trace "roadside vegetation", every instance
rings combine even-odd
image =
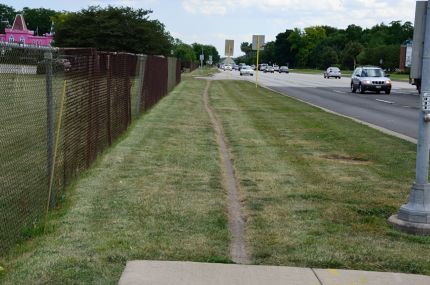
[[[365,28],[352,24],[345,29],[323,25],[303,28],[287,29],[278,34],[275,41],[266,42],[264,49],[260,54],[260,62],[280,65],[286,65],[292,68],[298,68],[325,69],[330,66],[337,66],[344,70],[351,70],[356,64],[365,65],[376,65],[393,71],[400,67],[400,46],[413,38],[413,26],[411,22],[392,21],[388,24],[381,23],[369,28]],[[240,46],[245,55],[237,58],[237,62],[244,62],[248,64],[256,63],[256,53],[252,49],[252,44],[244,41]]]
[[[209,91],[210,102],[223,125],[232,155],[247,223],[246,239],[253,264],[300,266],[322,268],[338,268],[430,274],[430,263],[426,254],[430,249],[430,237],[420,237],[400,233],[387,225],[387,218],[406,202],[411,184],[414,179],[415,145],[386,135],[342,117],[338,117],[246,82],[230,81],[214,81]],[[39,231],[32,239],[17,246],[0,259],[0,284],[116,284],[128,260],[178,260],[204,262],[231,262],[229,255],[230,234],[227,227],[226,196],[222,188],[219,155],[212,127],[204,110],[202,96],[206,81],[193,78],[202,74],[197,71],[183,77],[183,82],[168,96],[133,125],[127,135],[100,159],[66,194],[64,208],[50,214],[45,233]],[[209,75],[214,69],[202,69],[201,73]]]
[[[0,266],[5,269],[0,274],[0,284],[116,284],[128,260],[142,259],[153,260],[183,260],[203,262],[229,262],[229,237],[224,210],[225,206],[225,195],[221,185],[218,152],[211,125],[203,106],[202,95],[205,85],[204,81],[185,78],[183,82],[168,96],[133,125],[127,136],[99,160],[66,194],[64,207],[58,212],[51,213],[45,233],[17,246],[6,256],[0,258]]]
[[[306,69],[296,68],[294,69],[290,69],[291,74],[292,73],[296,73],[315,74],[319,74],[323,75],[323,74],[325,70],[315,69]],[[392,80],[401,81],[409,81],[409,74],[392,72],[394,73],[387,72]],[[353,71],[351,70],[341,70],[343,78],[344,77],[349,77],[351,76]]]
[[[254,263],[325,268],[338,268],[430,274],[430,263],[427,255],[422,253],[430,252],[430,237],[422,237],[404,234],[392,229],[387,223],[388,217],[398,211],[400,205],[406,203],[414,177],[416,145],[389,136],[345,118],[335,116],[289,98],[242,81],[219,81],[213,83],[210,92],[211,103],[223,124],[233,156],[236,174],[240,182],[242,199],[247,217],[247,238]]]

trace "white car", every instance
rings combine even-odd
[[[240,71],[240,76],[247,75],[253,76],[254,72],[252,68],[249,66],[243,66]]]
[[[224,65],[224,71],[227,70],[232,71],[232,66],[228,64],[226,65]]]
[[[324,78],[328,78],[332,77],[340,79],[341,77],[341,72],[339,68],[337,67],[329,67],[324,73]]]

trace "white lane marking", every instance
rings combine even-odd
[[[377,101],[390,104],[394,104],[395,102],[385,100],[379,99],[374,99]]]
[[[410,108],[410,106],[405,106],[407,105],[401,107],[407,108]]]
[[[336,90],[332,90],[335,92],[341,94],[345,94],[347,93],[342,91]]]

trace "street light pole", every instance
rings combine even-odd
[[[421,105],[421,110],[419,113],[419,135],[417,149],[416,172],[416,180],[411,189],[408,203],[401,206],[397,215],[394,215],[389,218],[389,223],[401,230],[410,233],[426,235],[430,235],[430,184],[428,183],[429,161],[430,135],[430,5],[426,2],[427,15],[425,24],[423,53],[421,75],[422,80]]]

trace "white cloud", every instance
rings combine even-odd
[[[311,25],[332,25],[338,27],[347,25],[353,23],[365,26],[369,26],[383,22],[387,23],[396,20],[407,20],[412,21],[415,2],[408,0],[318,0],[313,1],[297,0],[191,0],[182,0],[182,5],[185,10],[191,14],[230,16],[249,14],[256,15],[260,14],[262,17],[283,18],[290,23],[301,23],[300,27]]]

